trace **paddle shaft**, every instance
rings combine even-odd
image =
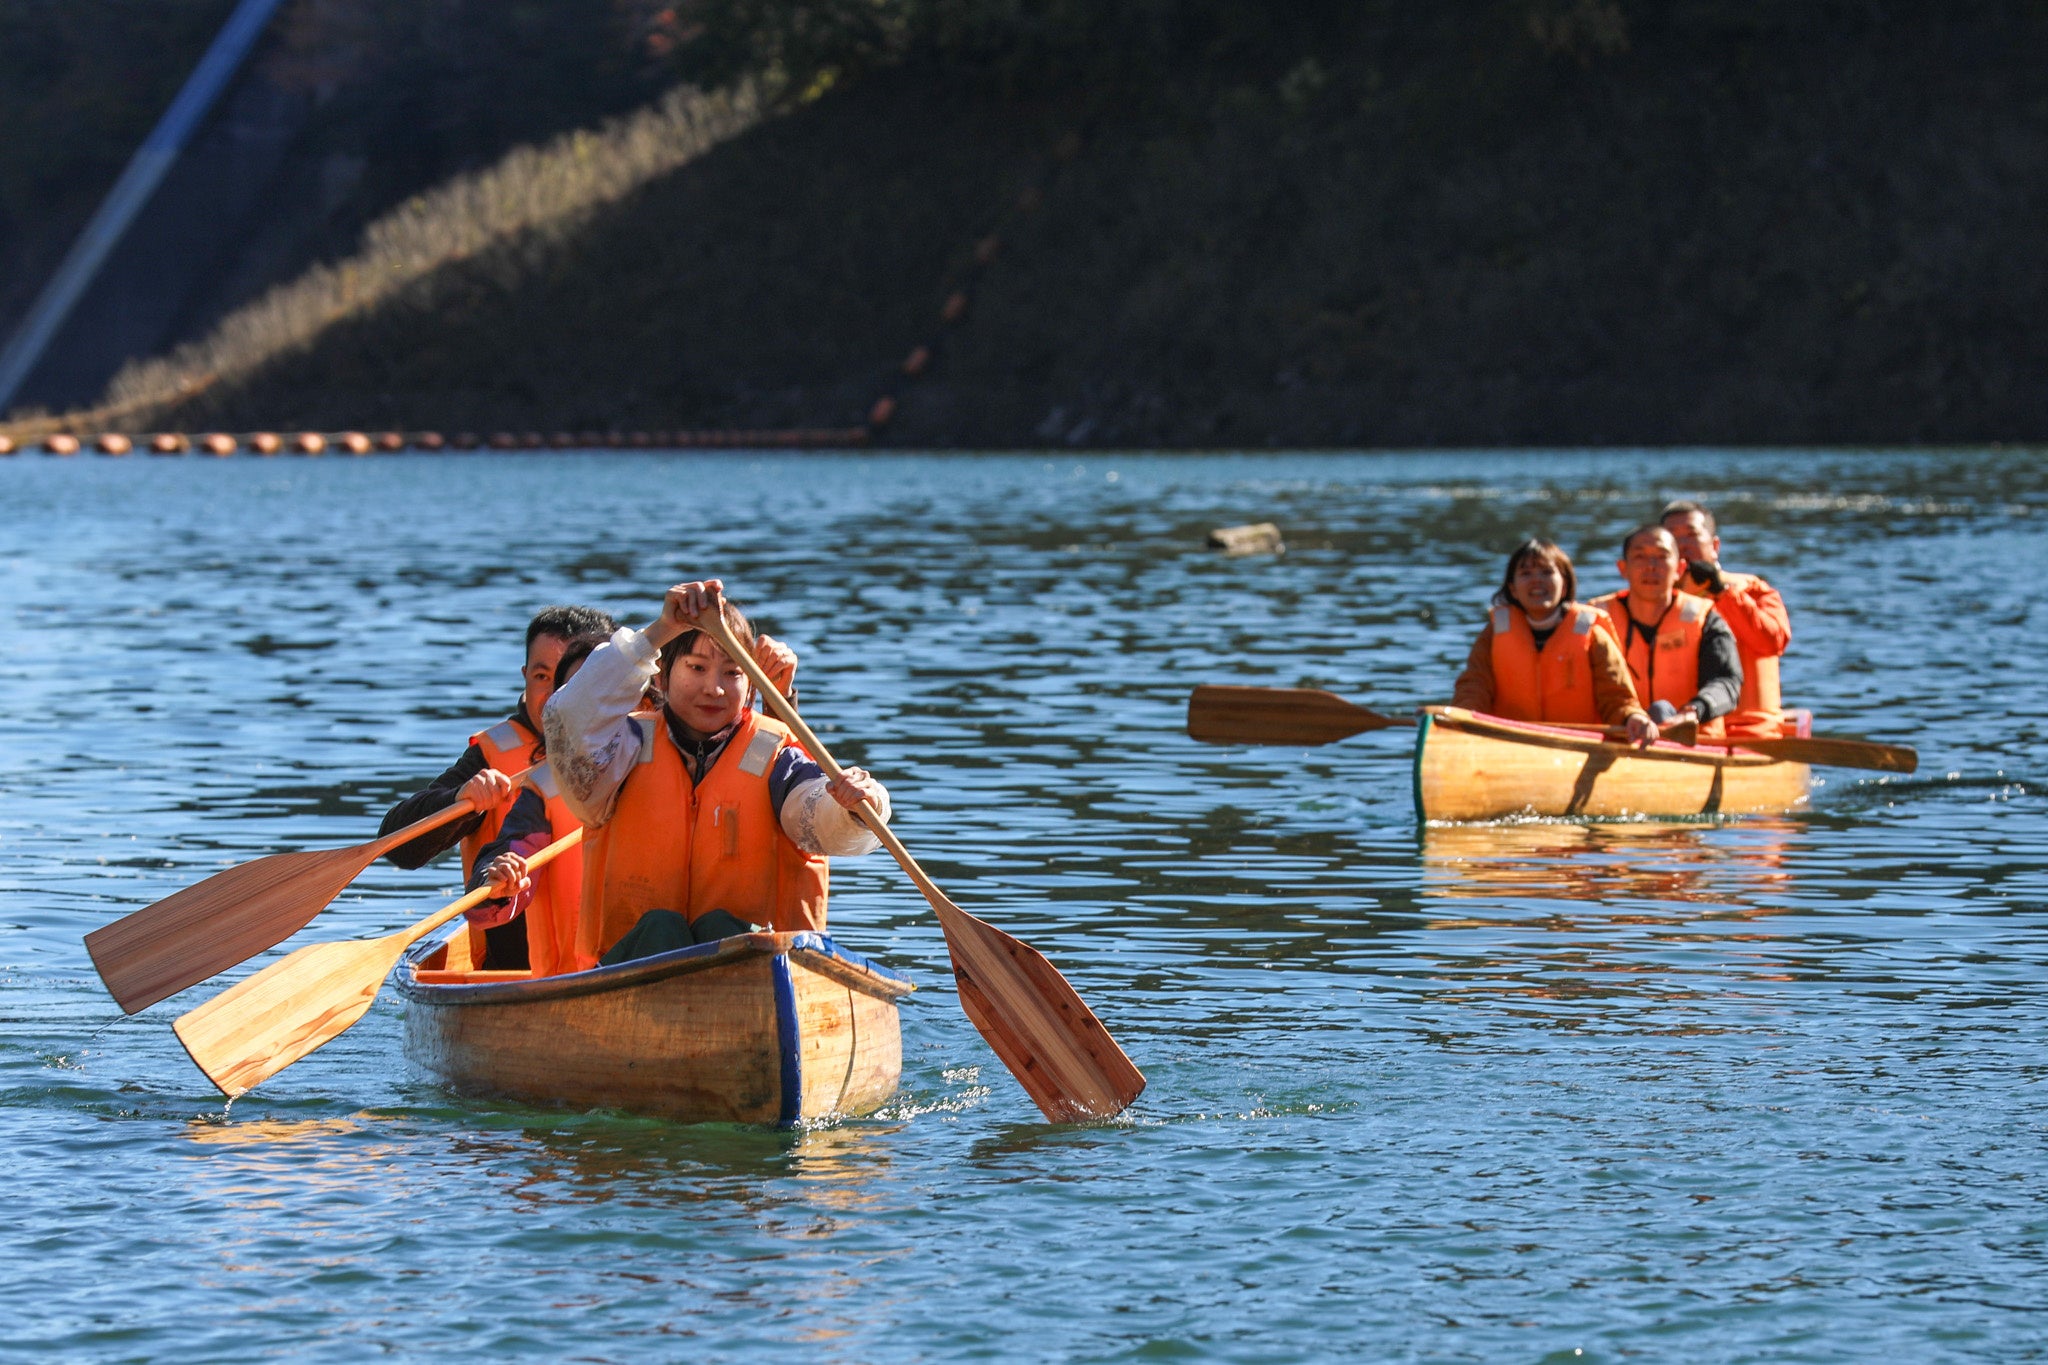
[[[470,909],[495,897],[488,883],[403,930],[374,939],[331,942],[297,950],[178,1018],[174,1031],[194,1061],[226,1095],[237,1096],[299,1060],[349,1028],[366,1013],[393,966],[413,943]],[[537,869],[583,840],[581,827],[525,859],[529,869]]]
[[[1190,693],[1189,734],[1202,742],[1314,746],[1334,742],[1365,731],[1415,723],[1411,720],[1384,716],[1328,692],[1314,689],[1204,684]],[[1852,737],[1712,737],[1701,743],[1695,722],[1660,726],[1661,740],[1690,747],[1724,748],[1813,765],[1911,773],[1918,767],[1914,749]],[[1549,727],[1593,733],[1620,743],[1628,740],[1626,728],[1595,722],[1544,722]]]
[[[413,840],[473,813],[477,810],[475,803],[467,798],[459,798],[453,804],[388,835],[381,836],[364,847],[370,851],[365,865]],[[532,769],[528,768],[517,774],[508,775],[515,787]]]
[[[497,897],[489,881],[444,908],[394,935],[385,936],[386,941],[397,939],[401,950],[452,919],[457,915]],[[523,859],[529,872],[545,865],[563,852],[580,844],[585,832],[580,827]]]

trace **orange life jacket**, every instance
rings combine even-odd
[[[1657,626],[1653,643],[1639,628],[1632,629],[1626,590],[1595,598],[1591,604],[1608,612],[1615,640],[1623,642],[1630,675],[1640,702],[1646,706],[1660,699],[1681,710],[1698,694],[1700,646],[1706,617],[1712,609],[1709,600],[1678,593]],[[1723,722],[1718,718],[1700,724],[1701,737],[1719,737],[1723,732]]]
[[[1597,723],[1601,721],[1595,700],[1589,654],[1595,629],[1604,629],[1602,613],[1585,604],[1567,604],[1560,624],[1539,651],[1525,612],[1517,606],[1498,604],[1491,609],[1491,656],[1495,687],[1494,713],[1509,719],[1534,722]]]
[[[795,742],[787,728],[774,719],[746,709],[735,732],[700,782],[693,782],[661,714],[637,713],[632,719],[641,739],[640,759],[620,789],[609,821],[585,836],[578,955],[596,958],[616,943],[650,909],[677,911],[693,921],[716,908],[779,932],[825,929],[829,861],[804,852],[784,833],[770,797],[769,777],[781,748]]]
[[[1736,711],[1725,717],[1725,732],[1731,736],[1752,737],[1779,737],[1783,732],[1784,718],[1780,685],[1780,655],[1755,655],[1744,643],[1744,635],[1738,632],[1735,637],[1743,673],[1743,682]],[[1724,591],[1740,589],[1755,581],[1755,576],[1723,571]],[[1681,580],[1681,591],[1711,602],[1706,590],[1688,578]]]
[[[511,776],[516,776],[543,757],[542,740],[519,721],[510,718],[471,737],[470,743],[480,749],[488,766]],[[473,874],[475,860],[480,851],[499,836],[508,805],[487,814],[477,829],[460,842],[464,884]]]
[[[535,977],[585,970],[597,965],[597,956],[579,951],[578,936],[583,879],[583,848],[579,845],[556,856],[549,864],[534,875],[530,898],[524,910],[530,970]],[[579,827],[577,820],[568,808],[549,764],[543,762],[530,770],[524,783],[544,799],[550,840],[557,839]]]

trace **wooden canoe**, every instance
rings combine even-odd
[[[406,1056],[433,1078],[457,1092],[574,1108],[616,1108],[689,1122],[727,1122],[788,1127],[808,1120],[873,1112],[897,1090],[902,1066],[897,999],[914,989],[908,980],[814,932],[741,935],[608,967],[536,979],[523,972],[466,971],[466,931],[458,921],[455,933],[415,950],[393,974],[405,1001]]]
[[[1451,707],[1426,707],[1417,731],[1413,787],[1420,822],[1489,820],[1517,815],[1617,819],[1779,814],[1806,808],[1811,774],[1806,764],[1781,761],[1735,747],[1659,743],[1644,751],[1582,731],[1513,721]]]

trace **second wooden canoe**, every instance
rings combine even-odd
[[[1520,815],[1592,818],[1656,818],[1789,813],[1807,807],[1811,782],[1809,767],[1730,747],[1660,743],[1643,750],[1580,731],[1506,720],[1454,707],[1426,707],[1417,732],[1413,787],[1419,821],[1489,820]]]
[[[902,1051],[896,999],[914,989],[909,981],[817,933],[747,934],[594,970],[535,979],[525,973],[461,970],[464,928],[414,951],[394,975],[406,1003],[405,1044],[408,1057],[437,1081],[461,1093],[575,1108],[614,1108],[690,1122],[728,1122],[788,1127],[808,1120],[874,1112],[897,1090]]]

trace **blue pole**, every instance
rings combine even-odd
[[[0,415],[5,412],[111,251],[159,185],[261,34],[281,0],[242,0],[153,130],[136,152],[0,354]]]

